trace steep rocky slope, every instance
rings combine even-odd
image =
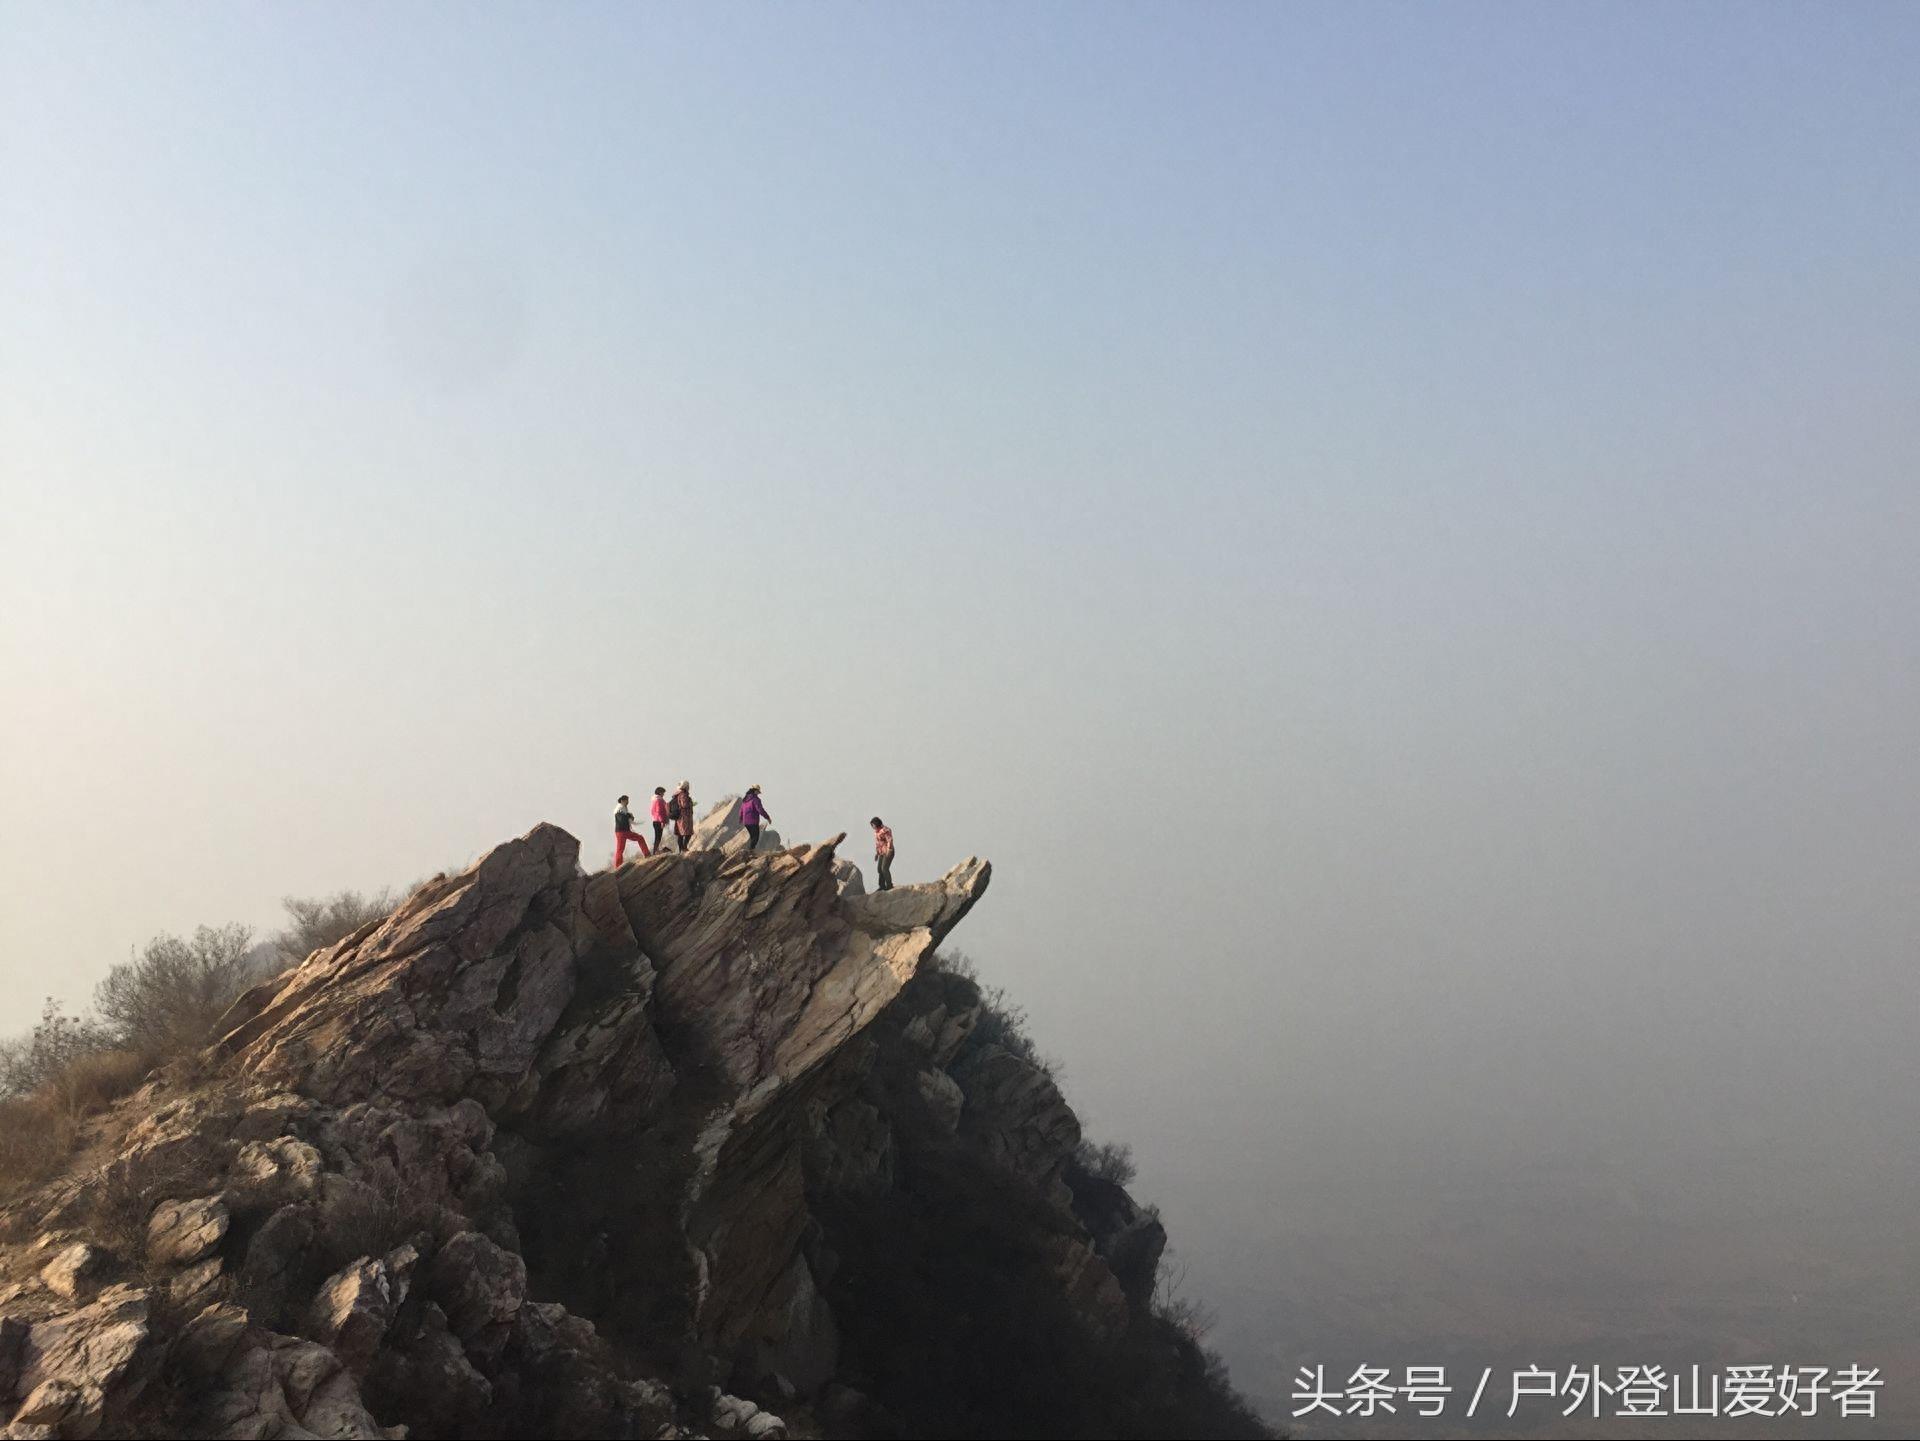
[[[202,1061],[161,1076],[118,1109],[91,1155],[0,1217],[0,1410],[11,1436],[174,1434],[237,1436],[1106,1433],[1237,1426],[1202,1358],[1148,1307],[1164,1233],[1122,1190],[1072,1164],[1080,1127],[1044,1069],[975,1035],[980,992],[929,959],[988,886],[989,865],[969,859],[937,882],[865,896],[832,842],[746,854],[722,844],[583,875],[574,838],[543,825],[460,874],[427,883],[392,914],[240,998]]]

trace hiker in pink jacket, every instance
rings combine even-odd
[[[669,813],[665,786],[656,786],[650,808],[650,815],[653,827],[653,850],[660,851],[664,831],[669,819]]]
[[[757,851],[762,825],[771,818],[761,798],[761,787],[757,784],[749,787],[740,804],[740,819],[750,838],[749,852]]]

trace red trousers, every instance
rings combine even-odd
[[[625,851],[629,842],[637,846],[642,857],[651,855],[647,844],[642,835],[629,831],[616,832],[616,849],[614,864],[616,868],[623,863]]]

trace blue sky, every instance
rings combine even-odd
[[[21,1026],[48,992],[78,1005],[102,969],[157,932],[234,919],[271,926],[280,896],[410,881],[550,818],[598,864],[613,796],[688,776],[703,799],[759,781],[783,830],[809,836],[893,820],[907,879],[980,851],[998,870],[964,943],[1029,1009],[1098,1132],[1127,1137],[1196,1256],[1263,1244],[1245,1197],[1288,1199],[1306,1145],[1335,1173],[1358,1137],[1465,1137],[1497,1116],[1545,1128],[1628,1105],[1609,1078],[1654,1076],[1710,1114],[1817,1082],[1856,1099],[1895,1077],[1914,988],[1920,427],[1920,11],[1908,6],[80,6],[0,3],[0,722],[0,1017]]]

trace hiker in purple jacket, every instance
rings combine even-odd
[[[762,825],[771,818],[761,798],[761,787],[757,784],[749,787],[740,804],[740,821],[750,837],[749,852],[757,850]]]

